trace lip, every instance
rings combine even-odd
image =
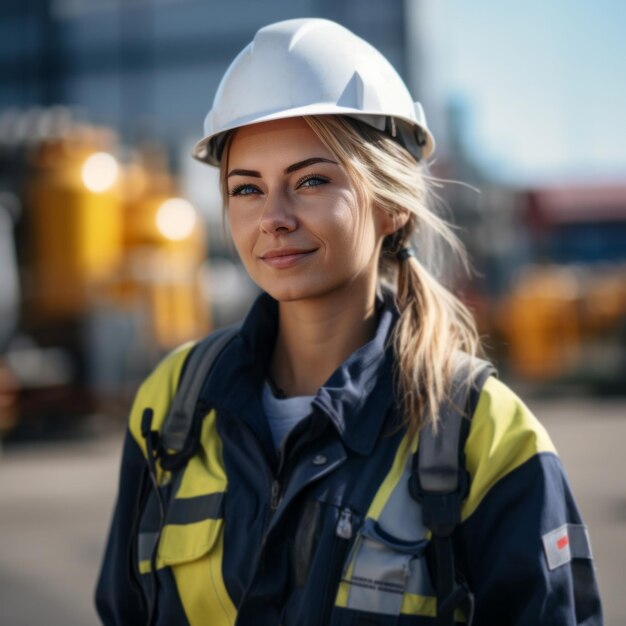
[[[308,249],[286,248],[278,248],[269,250],[260,255],[260,259],[268,265],[277,269],[283,269],[291,267],[312,254],[317,250],[316,248]]]

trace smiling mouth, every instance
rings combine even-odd
[[[316,252],[316,249],[306,250],[285,249],[283,250],[278,250],[270,251],[260,257],[262,261],[271,267],[277,269],[283,269],[291,267]]]

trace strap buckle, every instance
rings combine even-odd
[[[457,584],[457,586],[442,602],[440,607],[437,612],[445,616],[450,615],[454,618],[454,612],[457,608],[464,614],[467,626],[472,626],[474,615],[474,610],[475,604],[474,595],[469,589],[466,583]]]
[[[450,536],[460,522],[462,501],[466,498],[469,490],[469,476],[468,471],[459,469],[457,490],[453,492],[441,493],[425,491],[420,484],[418,472],[414,470],[409,479],[409,491],[412,497],[422,505],[422,518],[426,527],[430,529],[434,536],[442,538]]]

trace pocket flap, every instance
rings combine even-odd
[[[404,599],[409,586],[421,589],[421,576],[426,560],[419,558],[423,553],[428,541],[407,542],[387,533],[375,519],[367,518],[362,525],[346,565],[343,582],[347,585],[342,606],[349,609],[398,617],[402,611]]]
[[[172,565],[197,559],[209,553],[218,541],[223,528],[223,502],[224,492],[189,498],[179,498],[172,501],[168,511],[159,544],[158,553],[158,560],[164,565]]]

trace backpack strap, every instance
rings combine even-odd
[[[199,397],[204,383],[214,363],[219,355],[238,333],[240,326],[238,324],[216,330],[198,343],[191,352],[185,364],[178,388],[162,426],[160,441],[160,454],[161,466],[167,470],[175,469],[188,461],[195,452],[198,444],[195,419]]]
[[[431,532],[435,558],[437,607],[436,626],[454,626],[454,610],[459,607],[466,616],[467,626],[471,626],[473,615],[473,595],[465,583],[457,581],[452,539],[452,534],[461,520],[461,505],[469,490],[469,476],[465,468],[464,446],[468,435],[470,422],[486,379],[497,372],[489,362],[462,354],[453,376],[450,400],[442,405],[437,426],[430,425],[421,430],[418,448],[413,458],[413,468],[409,483],[410,494],[421,504],[423,523]]]

